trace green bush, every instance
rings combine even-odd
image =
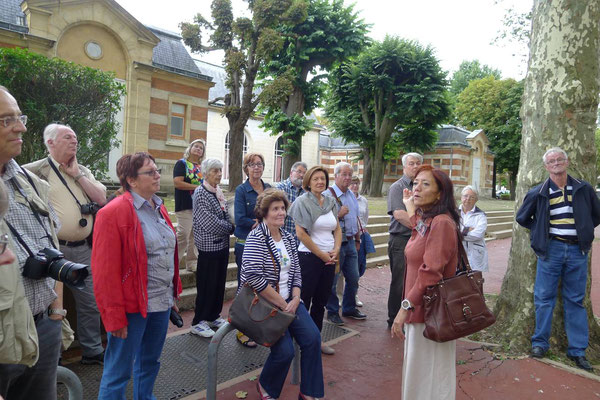
[[[500,199],[503,200],[510,200],[510,194],[508,193],[504,193],[500,195]]]
[[[125,93],[125,87],[114,80],[114,74],[79,65],[56,58],[51,59],[24,49],[16,49],[0,48],[0,84],[6,87],[17,100],[23,114],[28,115],[27,132],[23,136],[23,150],[17,160],[21,165],[44,157],[48,154],[43,141],[43,131],[46,125],[53,122],[69,125],[76,133],[79,141],[78,162],[89,167],[98,176],[103,177],[108,168],[107,164],[109,151],[118,145],[117,134],[119,127],[114,118],[120,107],[120,99]]]

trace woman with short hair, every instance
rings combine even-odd
[[[198,250],[198,256],[196,274],[196,285],[197,291],[194,316],[190,332],[201,337],[212,337],[214,333],[213,328],[218,329],[226,322],[220,315],[223,303],[229,255],[229,237],[234,229],[229,216],[226,199],[219,187],[222,175],[223,163],[216,159],[205,159],[202,164],[202,170],[205,171],[203,184],[195,190],[193,197],[193,216],[194,240]]]
[[[329,181],[328,172],[323,166],[314,166],[307,171],[303,179],[303,188],[306,192],[296,199],[290,209],[290,216],[294,219],[296,226],[296,233],[299,240],[298,252],[303,284],[301,295],[304,305],[310,311],[310,315],[320,332],[322,328],[325,307],[330,295],[335,273],[335,267],[339,254],[342,238],[341,230],[337,216],[338,210],[337,203],[333,197],[321,195],[328,187]],[[324,354],[332,355],[336,352],[333,348],[323,343],[320,348]]]
[[[461,219],[460,227],[463,238],[463,243],[471,268],[475,270],[486,272],[488,271],[488,257],[487,248],[485,242],[485,233],[487,229],[487,217],[485,213],[475,205],[478,200],[478,193],[477,189],[470,185],[466,185],[461,192],[461,204],[459,207]]]
[[[235,223],[235,229],[234,233],[236,240],[234,250],[235,258],[238,269],[238,287],[240,283],[240,274],[244,249],[245,241],[250,231],[258,225],[258,221],[255,215],[256,198],[266,189],[272,187],[261,179],[264,171],[265,162],[263,156],[258,153],[249,153],[244,156],[243,163],[243,170],[247,177],[246,181],[238,186],[235,191],[234,207]],[[257,346],[255,342],[251,340],[240,331],[236,335],[238,342],[246,347],[254,348]]]
[[[413,230],[405,249],[406,265],[404,299],[392,325],[391,334],[405,340],[402,379],[402,399],[454,399],[456,394],[456,340],[441,343],[435,342],[424,337],[423,332],[425,328],[423,298],[427,287],[437,284],[441,279],[446,279],[455,275],[458,258],[458,228],[460,220],[455,201],[452,182],[445,173],[428,165],[423,165],[418,169],[413,182],[413,190],[404,189],[403,199]]]
[[[133,397],[137,399],[151,399],[154,384],[160,368],[160,357],[166,337],[171,308],[178,311],[175,300],[181,292],[175,231],[162,200],[156,194],[160,188],[160,170],[156,166],[154,158],[147,151],[121,157],[117,163],[117,173],[125,193],[114,199],[97,212],[94,229],[91,267],[94,278],[94,292],[103,323],[108,333],[108,343],[105,351],[104,366],[98,398],[103,399],[125,398],[126,388],[133,369],[134,382]]]
[[[283,229],[289,203],[284,192],[276,189],[267,189],[257,198],[255,215],[259,223],[247,237],[242,261],[241,280],[242,285],[246,283],[267,300],[282,310],[297,315],[282,338],[270,347],[271,352],[265,363],[257,384],[257,389],[261,399],[275,399],[279,397],[295,353],[293,339],[297,342],[301,350],[301,379],[299,399],[312,399],[324,396],[324,386],[320,346],[321,340],[320,333],[300,299],[302,280],[294,237]]]
[[[180,259],[179,260],[181,267],[185,266],[186,270],[191,271],[196,271],[197,253],[196,245],[194,245],[192,225],[193,219],[192,211],[193,205],[192,200],[192,196],[196,188],[201,185],[203,177],[201,164],[205,157],[206,142],[202,139],[196,139],[191,142],[184,152],[183,157],[175,163],[173,171],[173,181],[175,189],[175,212],[177,219],[177,239]]]

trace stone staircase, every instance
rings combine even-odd
[[[373,239],[376,252],[367,255],[367,268],[381,266],[388,263],[387,251],[389,220],[389,216],[385,215],[377,215],[375,216],[370,216],[367,228]],[[486,241],[512,236],[512,231],[513,211],[492,211],[487,213],[488,219],[488,228]],[[183,287],[183,291],[178,304],[180,309],[184,310],[193,309],[195,304],[196,289],[195,284],[195,274],[184,269],[179,269]],[[235,264],[234,247],[235,239],[232,235],[230,238],[230,252],[225,293],[225,301],[234,297],[237,286],[237,265]]]

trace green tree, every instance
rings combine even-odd
[[[459,124],[470,130],[483,129],[490,141],[490,148],[495,154],[495,163],[496,171],[507,171],[510,176],[511,199],[514,200],[517,175],[519,168],[522,123],[519,113],[522,105],[523,83],[513,79],[499,80],[492,76],[472,81],[467,88],[459,94],[455,109],[455,116]]]
[[[471,81],[484,78],[490,76],[492,76],[497,79],[501,79],[501,74],[500,70],[482,64],[477,60],[470,61],[463,61],[460,65],[458,70],[454,72],[450,84],[450,91],[454,96],[458,96],[469,84]]]
[[[306,3],[302,0],[246,0],[251,17],[239,17],[234,19],[231,0],[213,0],[211,4],[212,23],[198,13],[194,19],[194,23],[181,22],[180,27],[184,41],[194,52],[203,52],[220,49],[225,51],[224,65],[227,76],[225,85],[230,91],[223,99],[225,106],[223,112],[228,120],[230,145],[229,170],[229,190],[234,190],[242,181],[242,164],[244,127],[263,97],[270,96],[271,101],[276,102],[279,95],[282,102],[291,88],[285,77],[274,81],[264,87],[261,95],[256,96],[254,92],[255,82],[259,69],[269,62],[273,56],[279,53],[283,47],[284,36],[275,29],[284,25],[294,25],[306,19]],[[205,36],[210,31],[210,40],[206,41]]]
[[[275,135],[282,133],[284,154],[283,177],[287,178],[292,164],[301,159],[301,141],[304,134],[312,127],[313,121],[305,117],[311,113],[321,100],[324,90],[327,73],[334,65],[355,55],[366,45],[368,27],[353,10],[353,6],[344,6],[343,0],[309,0],[306,21],[293,26],[283,26],[278,29],[285,37],[284,45],[279,54],[274,57],[264,70],[264,74],[271,78],[284,78],[288,85],[278,85],[277,89],[289,93],[282,102],[280,94],[262,97],[266,112],[264,121],[262,125]]]
[[[120,108],[120,99],[125,93],[125,87],[114,80],[114,74],[71,63],[57,58],[50,59],[24,49],[16,49],[0,48],[0,85],[7,87],[18,102],[23,114],[28,115],[27,133],[23,135],[22,154],[16,159],[21,165],[47,156],[47,151],[43,141],[43,131],[46,125],[54,121],[69,125],[77,133],[80,146],[78,153],[78,162],[91,168],[97,176],[103,176],[108,169],[107,163],[109,151],[118,145],[117,135],[119,126],[114,117]]]
[[[432,47],[424,47],[416,42],[388,36],[381,42],[376,42],[354,59],[341,65],[332,75],[326,107],[326,114],[336,135],[360,144],[364,151],[363,156],[370,176],[369,195],[381,197],[386,154],[390,149],[390,143],[397,143],[404,151],[415,150],[422,151],[434,146],[437,136],[434,130],[449,114],[445,75],[434,55]],[[396,140],[391,141],[393,133]]]

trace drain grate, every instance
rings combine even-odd
[[[206,389],[206,371],[208,348],[210,340],[189,334],[183,334],[167,338],[161,357],[161,368],[154,389],[154,395],[159,399],[165,399],[174,400],[186,397]],[[269,349],[259,346],[254,349],[246,348],[237,343],[234,333],[230,333],[224,338],[219,349],[217,382],[222,383],[261,368],[269,354]],[[102,366],[85,366],[78,363],[74,363],[65,366],[78,374],[84,389],[84,399],[97,399],[102,372]],[[326,342],[340,337],[352,331],[341,327],[335,326],[324,321],[322,333],[322,339]],[[68,400],[68,395],[66,389],[63,385],[59,385],[58,394],[58,400]],[[130,380],[127,390],[127,398],[133,398],[132,383]]]

